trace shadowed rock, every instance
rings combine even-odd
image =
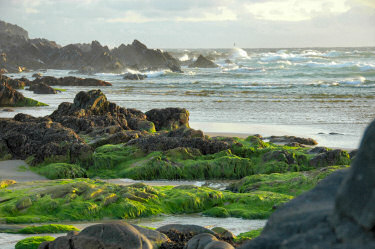
[[[219,66],[213,62],[202,55],[199,55],[199,56],[195,62],[189,65],[189,68],[216,68]]]
[[[36,94],[54,94],[58,93],[51,87],[43,83],[40,83],[36,84],[32,84],[29,88],[28,90],[32,91]]]
[[[108,82],[96,79],[90,78],[80,78],[71,76],[59,78],[57,78],[50,76],[45,76],[40,78],[36,78],[35,80],[30,83],[31,85],[38,84],[42,83],[51,86],[102,86],[112,86],[112,84]]]
[[[367,129],[362,140],[360,148],[350,168],[346,170],[336,171],[322,181],[313,189],[309,191],[280,207],[270,217],[265,228],[260,236],[240,247],[240,249],[260,249],[266,248],[270,249],[319,248],[326,248],[337,249],[341,248],[356,249],[375,248],[375,236],[374,232],[375,224],[375,183],[372,179],[375,179],[375,121],[373,121]]]

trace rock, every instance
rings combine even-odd
[[[97,139],[91,142],[90,145],[95,148],[107,144],[116,144],[125,143],[133,139],[136,139],[143,136],[143,134],[139,131],[121,131],[114,134]]]
[[[214,235],[207,233],[202,233],[197,235],[196,235],[189,240],[185,247],[185,249],[203,249],[207,246],[206,245],[213,241],[218,241],[216,237]]]
[[[112,84],[108,82],[91,78],[80,78],[71,76],[59,78],[57,78],[50,76],[45,76],[40,78],[36,78],[31,84],[36,84],[43,83],[50,86],[102,86],[112,86]]]
[[[280,207],[272,214],[260,236],[238,248],[242,249],[275,248],[285,249],[304,248],[308,249],[319,248],[330,248],[334,249],[345,248],[356,249],[375,248],[374,228],[375,224],[374,198],[375,184],[374,180],[375,174],[375,121],[373,121],[367,129],[362,140],[359,150],[350,168],[334,172],[322,181],[313,189],[301,195]]]
[[[265,139],[269,139],[270,142],[275,143],[285,144],[294,142],[305,145],[316,145],[318,144],[314,139],[310,138],[304,138],[292,136],[272,136],[268,138]]]
[[[160,246],[161,244],[166,242],[169,241],[169,237],[164,234],[155,230],[153,230],[145,228],[132,224],[130,225],[134,227],[134,228],[138,230],[139,234],[140,233],[144,236],[156,247]]]
[[[5,82],[1,82],[0,85],[0,107],[16,107],[29,106],[33,106],[46,105],[39,102],[25,97],[20,93],[11,87]]]
[[[32,91],[36,94],[54,94],[58,93],[51,87],[43,83],[39,83],[37,84],[32,84],[28,90]]]
[[[328,152],[328,148],[326,147],[317,147],[313,148],[307,151],[307,153],[312,154],[317,154],[324,153]]]
[[[296,162],[296,161],[293,154],[288,151],[284,150],[274,150],[276,151],[271,151],[266,153],[263,155],[263,159],[265,162],[270,161],[276,160],[277,161],[284,162],[288,164],[295,164]]]
[[[9,108],[5,108],[1,110],[4,112],[14,112],[14,110]]]
[[[113,223],[92,225],[86,228],[76,235],[70,235],[57,238],[56,240],[40,246],[39,249],[43,248],[58,249],[116,249],[152,249],[153,247],[150,241],[134,227],[124,222],[122,223]]]
[[[349,152],[350,159],[353,159],[358,153],[358,149],[356,149]]]
[[[142,74],[137,74],[127,73],[123,75],[123,79],[130,80],[142,80],[148,77],[146,76],[148,75]]]
[[[153,109],[145,113],[147,117],[147,119],[155,124],[155,127],[157,131],[162,130],[174,130],[180,127],[189,127],[189,112],[184,108],[167,108],[163,109]]]
[[[230,231],[224,228],[220,227],[215,227],[211,229],[211,230],[217,234],[219,238],[225,241],[231,241],[231,242],[233,241],[235,237],[233,233]]]
[[[196,225],[191,225],[173,224],[168,224],[170,225],[165,225],[158,228],[156,230],[162,233],[167,234],[170,230],[177,231],[183,233],[190,233],[194,235],[205,233],[212,234],[212,235],[216,234],[212,231],[206,228]]]
[[[23,89],[27,83],[27,79],[13,79],[6,76],[0,74],[0,83],[5,83],[7,84],[14,89]]]
[[[142,149],[142,150],[146,152],[159,151],[165,151],[181,147],[188,148],[194,148],[199,150],[203,154],[213,154],[230,148],[231,146],[230,144],[224,141],[204,138],[200,137],[170,137],[168,133],[159,135],[143,137],[135,140],[128,141],[127,145],[135,145]]]
[[[42,77],[42,74],[40,73],[35,73],[31,76],[34,78],[38,78]]]
[[[234,249],[234,247],[230,244],[226,242],[222,241],[213,241],[211,242],[204,247],[204,249]]]
[[[31,206],[32,206],[32,201],[29,197],[25,197],[21,199],[16,203],[16,206],[17,210],[22,210],[27,208]]]
[[[219,66],[213,62],[202,55],[199,55],[199,56],[195,62],[189,65],[189,68],[216,68]]]
[[[226,59],[225,62],[227,64],[232,64],[233,63],[230,59]]]
[[[41,163],[45,158],[52,157],[69,157],[68,159],[75,161],[74,157],[82,151],[88,152],[91,151],[90,147],[72,130],[63,126],[59,123],[54,122],[48,118],[37,118],[24,114],[18,114],[12,119],[0,119],[0,130],[3,131],[0,135],[0,140],[5,141],[8,149],[13,156],[13,157],[25,160],[28,156],[33,156],[33,160],[32,163]]]
[[[309,161],[309,165],[315,167],[322,167],[336,165],[349,165],[350,163],[350,157],[348,153],[347,152],[340,149],[335,149],[337,150],[330,150],[326,152],[318,154]]]

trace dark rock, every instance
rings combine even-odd
[[[14,110],[9,108],[5,108],[1,110],[4,112],[14,112]]]
[[[337,150],[330,150],[326,152],[318,154],[309,161],[309,165],[315,167],[320,167],[336,165],[346,165],[350,164],[350,157],[348,153],[347,152],[340,149],[335,149]]]
[[[143,134],[139,131],[121,131],[114,134],[97,139],[91,142],[90,145],[95,148],[107,144],[116,144],[125,143],[133,139],[136,139],[143,136]]]
[[[306,146],[297,142],[293,142],[291,143],[284,144],[287,146],[294,147],[302,147],[300,148],[306,147]]]
[[[26,98],[20,93],[11,87],[5,82],[0,82],[0,107],[22,106],[26,105]]]
[[[136,145],[144,151],[146,152],[159,151],[165,151],[173,149],[180,147],[191,148],[199,149],[202,154],[213,154],[230,148],[232,146],[224,141],[204,138],[200,137],[170,137],[168,133],[156,136],[150,136],[144,137],[134,140],[129,141],[126,145]]]
[[[0,83],[5,83],[7,84],[14,89],[23,89],[27,83],[28,80],[26,79],[13,79],[6,76],[0,74]]]
[[[326,147],[315,147],[307,151],[307,153],[312,154],[317,154],[324,153],[328,152],[328,148]]]
[[[153,247],[157,247],[163,243],[169,241],[169,237],[164,234],[155,230],[153,230],[145,228],[132,224],[130,225],[134,227],[134,228],[138,230],[138,232],[144,236],[154,245],[156,245]]]
[[[287,163],[288,164],[293,164],[297,163],[293,153],[290,152],[285,150],[274,150],[276,151],[271,151],[264,154],[263,156],[263,160],[267,162],[268,161],[272,161],[274,160]]]
[[[316,145],[318,144],[314,139],[310,138],[304,138],[292,136],[272,136],[268,138],[270,142],[275,143],[285,144],[294,142],[305,145]]]
[[[226,59],[225,62],[226,64],[230,64],[233,63],[230,59]]]
[[[234,249],[234,247],[230,244],[226,242],[222,241],[213,241],[211,242],[204,247],[204,249]]]
[[[173,224],[168,224],[170,225],[165,225],[158,228],[156,230],[162,233],[167,234],[169,230],[170,231],[172,230],[177,231],[183,233],[191,233],[195,235],[203,233],[214,234],[212,235],[216,234],[212,231],[206,228],[196,225],[191,225]]]
[[[203,249],[207,246],[206,245],[213,241],[218,241],[216,237],[214,235],[207,233],[199,233],[201,234],[196,235],[189,240],[185,247],[185,249]]]
[[[225,241],[229,241],[233,242],[233,241],[235,237],[235,235],[230,231],[224,228],[220,227],[215,227],[211,229],[212,231],[216,233],[219,238]]]
[[[189,127],[189,112],[184,108],[167,108],[163,109],[153,109],[145,113],[147,117],[147,121],[148,120],[154,123],[155,125],[156,130],[174,130],[180,127]]]
[[[40,73],[35,73],[31,76],[34,78],[38,78],[42,77],[42,74]]]
[[[40,83],[36,84],[32,84],[29,88],[28,90],[32,91],[36,94],[54,94],[58,93],[51,87],[43,83]]]
[[[34,157],[33,162],[34,164],[42,162],[45,158],[54,157],[66,157],[70,155],[68,159],[75,160],[74,156],[78,154],[82,151],[88,152],[91,151],[90,147],[84,143],[82,139],[72,130],[63,126],[59,123],[52,122],[52,120],[48,118],[37,118],[24,114],[18,114],[12,119],[0,119],[0,140],[5,141],[10,152],[15,158],[23,159],[23,160],[30,156]]]
[[[36,78],[31,84],[36,84],[43,83],[50,86],[102,86],[112,86],[112,84],[108,82],[96,79],[90,78],[80,78],[71,76],[59,78],[57,78],[50,76],[45,76],[40,78]]]
[[[216,68],[219,66],[213,62],[202,55],[199,55],[199,56],[195,62],[189,65],[189,68]]]
[[[152,249],[153,247],[150,241],[138,230],[133,226],[126,223],[110,223],[108,224],[99,224],[87,227],[77,235],[71,235],[60,237],[55,240],[43,245],[38,248],[63,249],[133,249]]]
[[[374,234],[375,220],[375,199],[374,195],[375,187],[374,179],[375,175],[375,121],[373,121],[367,129],[362,140],[358,153],[349,169],[336,171],[323,180],[313,189],[301,195],[280,207],[271,215],[261,235],[240,247],[240,249],[276,248],[285,249],[304,248],[308,249],[319,248],[330,248],[334,249],[345,248],[356,249],[375,248],[375,238]]]
[[[353,159],[358,153],[358,149],[356,149],[349,152],[350,159]]]
[[[146,76],[148,75],[142,74],[137,74],[127,73],[123,75],[123,79],[130,80],[142,80],[148,77]]]

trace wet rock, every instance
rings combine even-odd
[[[156,230],[162,233],[167,234],[169,230],[170,231],[172,230],[177,231],[183,233],[190,233],[194,235],[205,233],[206,233],[214,235],[215,233],[212,231],[206,228],[196,225],[191,225],[173,224],[168,224],[170,225],[165,225],[158,228]]]
[[[272,136],[268,138],[270,142],[275,143],[285,144],[294,142],[305,145],[316,145],[318,144],[314,139],[310,138],[304,138],[292,136]]]
[[[32,84],[29,88],[28,90],[32,91],[36,94],[55,94],[58,92],[51,87],[43,83],[39,83],[37,84]]]
[[[307,151],[307,153],[312,154],[317,154],[324,153],[328,152],[328,148],[326,147],[315,147]]]
[[[226,242],[222,241],[213,241],[211,242],[204,247],[204,249],[234,249],[234,247],[230,244]]]
[[[235,238],[234,234],[230,231],[224,228],[220,227],[215,227],[211,229],[212,231],[216,233],[219,238],[225,241],[229,241],[233,242],[234,238]]]
[[[199,55],[199,56],[195,62],[189,65],[189,68],[216,68],[219,66],[213,62],[202,55]]]
[[[151,243],[146,236],[145,236],[138,230],[134,227],[126,223],[110,223],[108,224],[99,224],[87,227],[78,234],[76,235],[70,235],[57,238],[56,240],[39,246],[39,249],[45,248],[56,249],[115,249],[152,249],[153,247]]]
[[[9,108],[5,108],[1,110],[4,112],[14,112],[14,110]]]
[[[315,167],[321,167],[337,165],[346,165],[350,164],[350,157],[348,153],[347,152],[340,149],[335,149],[337,150],[330,150],[326,152],[318,154],[309,161],[309,165]]]
[[[207,233],[203,233],[196,235],[189,240],[185,247],[185,249],[203,249],[207,247],[205,246],[213,241],[218,241],[216,237],[214,235]]]
[[[63,126],[59,123],[54,122],[48,118],[37,118],[24,114],[18,114],[12,119],[0,119],[0,130],[3,131],[0,135],[0,140],[4,140],[10,153],[16,158],[23,159],[23,160],[30,156],[33,156],[33,163],[41,163],[45,158],[61,156],[62,157],[69,157],[72,161],[74,156],[83,151],[87,152],[91,150],[89,146],[72,130]]]
[[[34,106],[38,105],[39,102],[36,101],[28,98],[25,98],[22,94],[11,87],[5,82],[1,82],[0,85],[0,107],[10,107],[15,106],[19,107],[24,106]]]
[[[290,152],[285,150],[278,150],[276,151],[272,151],[268,152],[263,155],[263,160],[267,162],[267,161],[271,161],[276,160],[276,161],[285,162],[288,164],[295,164],[296,162],[294,155]]]
[[[375,248],[374,225],[375,227],[374,198],[375,184],[373,180],[375,176],[375,121],[373,121],[367,129],[362,140],[360,148],[350,168],[334,172],[322,181],[313,189],[301,195],[280,207],[272,214],[260,236],[243,245],[240,249],[276,248],[285,249],[304,248],[308,249],[319,248],[330,248],[334,249],[345,248],[356,249]]]
[[[148,77],[146,76],[148,75],[142,74],[137,74],[127,73],[123,75],[123,79],[130,80],[142,80]]]
[[[40,78],[36,78],[31,84],[38,84],[43,83],[50,86],[112,86],[112,84],[108,82],[96,79],[90,78],[80,78],[71,76],[59,78],[57,78],[50,76],[45,76]]]
[[[147,117],[147,121],[148,120],[154,123],[155,125],[156,130],[174,130],[180,127],[189,127],[189,112],[184,108],[167,108],[163,109],[153,109],[145,113]]]
[[[40,73],[35,73],[31,76],[34,78],[38,78],[42,77],[42,74]]]
[[[133,139],[136,139],[143,136],[143,134],[139,131],[121,131],[114,134],[102,137],[91,142],[90,145],[95,148],[107,144],[116,144],[125,143]]]
[[[7,84],[14,89],[23,89],[27,84],[27,79],[13,79],[6,76],[0,74],[0,81],[1,83],[5,83]]]

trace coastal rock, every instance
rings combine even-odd
[[[23,89],[27,83],[26,83],[24,79],[13,79],[6,76],[0,74],[0,83],[5,83],[7,84],[14,89]]]
[[[180,232],[181,233],[190,233],[194,235],[205,233],[206,233],[214,235],[215,233],[212,231],[206,228],[196,225],[191,225],[173,224],[168,224],[170,225],[165,225],[158,228],[156,230],[162,233],[166,234],[171,230]]]
[[[234,247],[230,244],[226,242],[222,241],[213,241],[211,242],[204,247],[204,249],[234,249]]]
[[[206,246],[207,245],[213,241],[218,241],[216,237],[214,235],[207,233],[202,233],[197,235],[196,235],[189,240],[185,247],[185,249],[204,249]]]
[[[58,92],[51,87],[43,83],[39,83],[37,84],[32,84],[29,88],[28,90],[32,91],[36,94],[55,94]]]
[[[57,78],[50,76],[45,76],[40,78],[36,78],[31,84],[38,84],[43,83],[50,86],[102,86],[112,86],[112,84],[108,82],[96,79],[90,78],[80,78],[71,76],[59,78]]]
[[[350,164],[350,158],[349,153],[340,149],[335,149],[337,150],[330,150],[326,152],[318,154],[309,161],[309,165],[315,167],[322,167],[336,165],[346,165]]]
[[[65,127],[58,123],[52,122],[52,120],[48,118],[37,118],[24,114],[18,114],[12,119],[0,119],[0,140],[4,140],[10,153],[16,158],[25,160],[27,157],[33,156],[32,164],[43,162],[45,158],[54,157],[67,157],[67,159],[73,160],[79,156],[82,151],[88,152],[91,151],[90,147],[83,142],[74,131]]]
[[[213,62],[202,55],[199,55],[199,56],[195,62],[189,65],[189,68],[216,68],[219,66]]]
[[[375,121],[373,121],[367,129],[362,140],[358,153],[349,169],[336,171],[323,180],[313,189],[301,195],[280,207],[272,214],[260,236],[243,245],[240,249],[276,248],[285,249],[304,248],[308,249],[319,248],[330,248],[334,249],[345,248],[355,249],[375,248],[374,230],[375,220],[374,205],[375,201],[374,197],[375,185],[373,180],[375,176]]]
[[[42,77],[42,74],[40,73],[35,73],[31,76],[34,78],[38,78]]]
[[[148,77],[146,76],[148,75],[142,74],[137,74],[127,73],[123,75],[123,79],[130,80],[142,80]]]
[[[314,139],[310,138],[304,138],[292,136],[272,136],[265,139],[269,139],[270,142],[275,143],[286,144],[295,142],[304,145],[316,145],[318,144]]]
[[[295,158],[294,158],[293,154],[288,151],[285,151],[278,150],[274,151],[271,151],[264,154],[263,159],[265,162],[274,160],[287,163],[288,164],[295,164],[296,162]]]
[[[145,113],[147,117],[147,121],[148,120],[154,123],[155,125],[156,130],[174,130],[179,128],[180,127],[189,127],[189,112],[184,108],[166,108],[164,109],[153,109]]]
[[[153,247],[150,241],[138,230],[134,227],[126,223],[111,223],[109,224],[99,224],[87,227],[78,234],[69,235],[57,238],[56,240],[40,245],[37,249],[44,249],[48,248],[53,249],[114,249],[152,249]]]
[[[235,235],[230,231],[222,227],[215,227],[211,229],[211,230],[217,234],[219,238],[225,241],[229,241],[233,242],[233,241],[235,237]]]
[[[0,82],[0,107],[11,107],[32,106],[37,106],[42,104],[40,102],[24,97],[22,94],[11,87],[5,82]]]

